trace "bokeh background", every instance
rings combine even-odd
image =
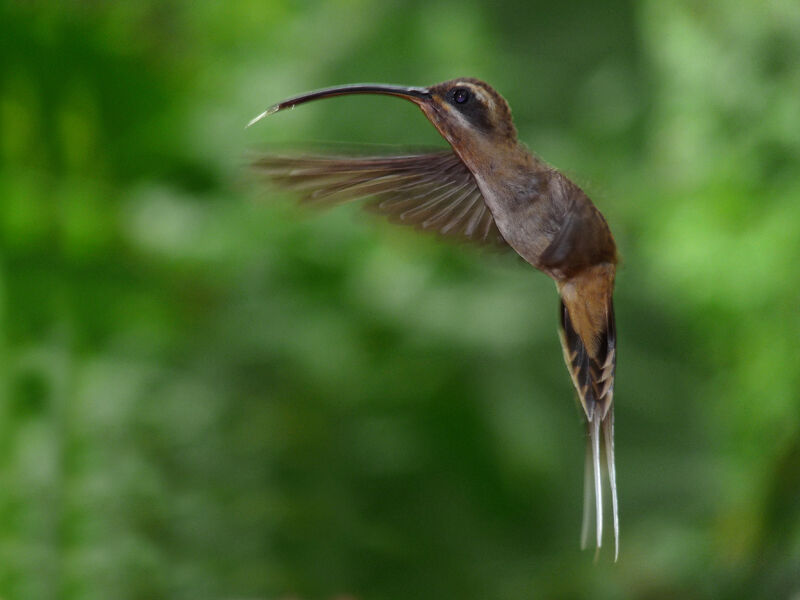
[[[350,1],[340,2],[3,2],[0,21],[0,597],[11,599],[306,599],[799,598],[800,581],[800,4],[793,0],[696,2]],[[310,216],[248,173],[248,157],[261,150],[335,143],[372,144],[377,152],[443,144],[415,106],[386,97],[348,97],[305,106],[243,129],[249,119],[280,98],[318,87],[362,80],[423,85],[460,76],[485,78],[509,100],[523,140],[583,186],[609,219],[623,256],[616,297],[619,338],[617,441],[622,537],[618,564],[605,547],[597,562],[579,547],[584,428],[557,339],[557,302],[553,283],[514,257],[445,243],[385,224],[351,206]]]

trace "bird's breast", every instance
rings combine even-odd
[[[486,203],[492,214],[499,230],[506,242],[524,259],[536,268],[541,268],[539,258],[550,244],[558,229],[559,211],[548,195],[542,193],[542,182],[539,177],[534,176],[523,182],[484,177],[476,174],[476,180]]]

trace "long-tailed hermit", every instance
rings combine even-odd
[[[328,88],[296,96],[275,104],[251,121],[248,126],[273,113],[314,100],[352,94],[380,94],[400,97],[416,104],[449,144],[452,151],[385,157],[263,156],[254,165],[281,186],[295,190],[305,201],[322,207],[366,197],[369,207],[396,222],[475,242],[509,248],[554,280],[560,295],[559,320],[563,354],[587,421],[584,522],[581,541],[585,547],[593,513],[597,547],[602,546],[603,512],[601,471],[608,472],[616,557],[618,553],[619,528],[614,451],[614,389],[616,358],[616,331],[612,297],[617,263],[616,244],[605,219],[581,189],[561,173],[535,156],[518,140],[508,104],[492,87],[476,79],[460,78],[428,87],[411,87],[375,84],[359,84]]]

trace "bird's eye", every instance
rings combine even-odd
[[[468,90],[464,88],[456,88],[453,93],[453,100],[455,103],[462,104],[466,103],[470,99],[470,94]]]

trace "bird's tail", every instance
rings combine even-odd
[[[588,541],[590,525],[593,514],[596,525],[596,545],[599,550],[602,544],[603,515],[602,472],[607,473],[610,488],[616,560],[619,544],[618,507],[614,453],[614,416],[613,403],[616,360],[616,332],[611,287],[613,283],[613,270],[607,277],[598,271],[589,276],[575,278],[558,286],[562,297],[560,309],[561,339],[565,359],[587,419],[587,434],[583,521],[580,545],[585,548]]]

